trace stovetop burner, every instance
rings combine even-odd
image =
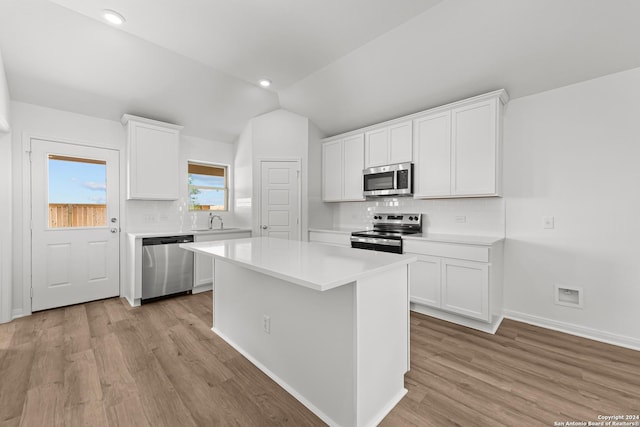
[[[402,253],[402,236],[414,234],[422,232],[421,214],[375,214],[373,218],[373,229],[354,232],[351,235],[351,247],[358,248],[398,253]]]

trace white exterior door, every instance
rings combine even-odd
[[[299,183],[300,175],[300,165],[298,161],[261,161],[261,222],[260,226],[261,236],[273,237],[294,240],[300,240],[300,187]]]
[[[31,143],[31,153],[32,259],[31,263],[32,279],[32,311],[36,311],[110,297],[119,296],[119,153],[114,150],[33,139]]]

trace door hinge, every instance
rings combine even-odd
[[[33,298],[33,289],[31,286],[30,291],[30,298]]]
[[[29,158],[30,163],[32,160],[32,151],[27,151]]]

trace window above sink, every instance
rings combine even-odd
[[[188,167],[189,211],[228,211],[228,166],[191,162],[190,160]]]

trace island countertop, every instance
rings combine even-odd
[[[344,285],[365,277],[417,261],[417,256],[396,254],[313,243],[264,237],[181,244],[181,248],[220,259],[271,276],[315,290],[324,291]]]

